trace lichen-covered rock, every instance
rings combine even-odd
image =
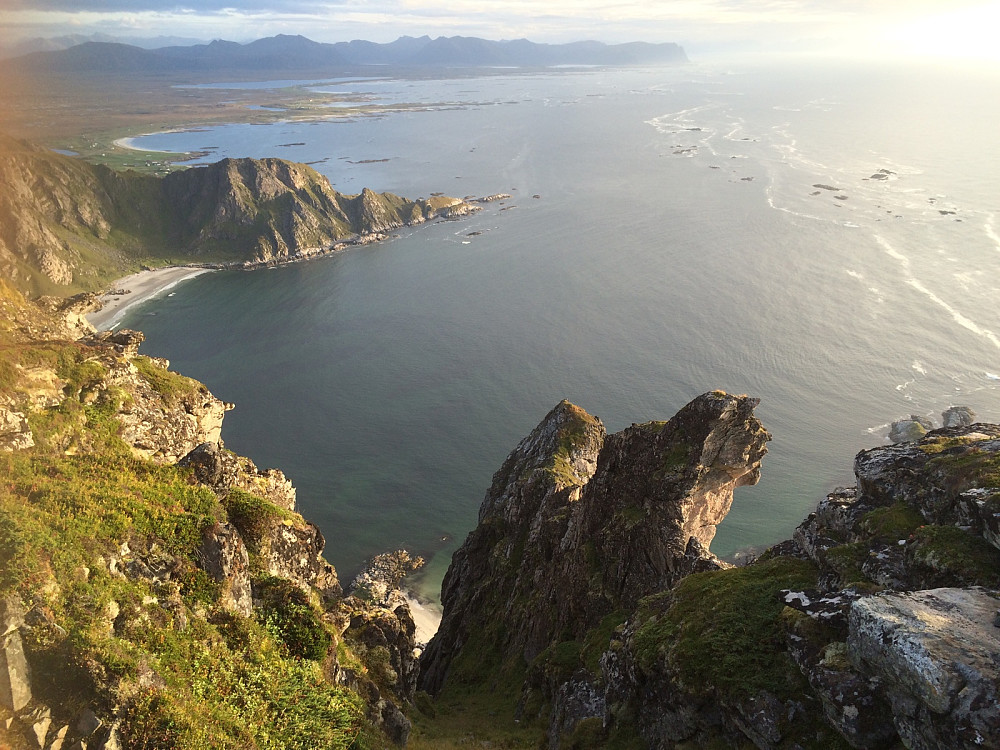
[[[23,413],[0,408],[0,451],[10,452],[27,449],[34,445],[34,440],[27,419]]]
[[[305,520],[299,522],[277,523],[272,526],[259,552],[264,567],[270,575],[287,579],[306,589],[314,588],[328,597],[339,596],[342,592],[335,570],[322,556],[325,540],[318,527]]]
[[[599,718],[603,721],[606,710],[605,690],[594,683],[593,677],[585,670],[579,670],[571,679],[560,686],[553,697],[548,735],[549,750],[558,750],[562,738],[570,735],[576,726],[585,719]]]
[[[893,709],[895,727],[906,745],[912,748],[1000,748],[1000,665],[996,659],[1000,651],[1000,633],[993,623],[999,602],[995,596],[982,589],[937,589],[907,593],[885,593],[859,600],[852,605],[848,641],[849,656],[854,666],[879,678]]]
[[[199,564],[216,581],[222,585],[221,602],[225,608],[248,617],[252,610],[252,600],[249,567],[249,556],[245,545],[237,530],[231,524],[217,524],[205,531],[201,547],[198,552]]]

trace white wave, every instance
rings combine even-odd
[[[910,273],[911,264],[909,258],[899,252],[887,241],[879,235],[875,235],[875,239],[888,255],[898,261],[907,273],[906,283],[926,297],[932,302],[945,310],[958,325],[975,334],[984,338],[1000,349],[1000,338],[994,332],[979,325],[949,304]]]
[[[914,360],[912,364],[911,363],[911,368],[922,375],[927,375],[926,370],[923,366],[918,360]]]
[[[845,269],[845,273],[852,278],[860,281],[864,280],[864,276],[861,273],[851,269]]]
[[[997,234],[994,227],[994,215],[990,214],[987,218],[984,224],[984,230],[986,235],[994,244],[999,252],[1000,250],[1000,235]]]
[[[1000,376],[997,375],[989,372],[985,372],[984,374],[987,379],[995,381],[1000,381]]]

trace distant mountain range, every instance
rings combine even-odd
[[[473,37],[402,37],[393,42],[383,44],[359,40],[332,44],[315,42],[302,36],[277,35],[246,44],[217,40],[207,44],[167,46],[151,50],[116,42],[86,42],[66,49],[37,51],[14,59],[10,63],[37,71],[119,73],[161,73],[211,71],[265,71],[318,70],[368,65],[448,67],[506,66],[541,67],[560,65],[622,65],[676,63],[688,61],[684,52],[678,44],[637,42],[609,45],[594,40],[562,44],[540,44],[526,40],[494,41]]]
[[[38,37],[3,43],[0,39],[0,58],[15,57],[41,51],[58,51],[89,42],[123,43],[147,49],[156,49],[168,46],[195,45],[205,43],[204,39],[162,35],[157,37],[115,36],[103,33],[71,34],[54,37]]]

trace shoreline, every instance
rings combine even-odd
[[[416,594],[404,588],[402,593],[409,607],[411,616],[416,627],[414,639],[416,643],[421,646],[426,645],[437,631],[440,626],[443,615],[443,611],[440,605],[430,602],[422,602]]]
[[[157,297],[184,281],[217,269],[191,266],[168,266],[161,268],[140,271],[111,283],[110,290],[99,296],[102,305],[101,309],[85,316],[88,322],[98,330],[111,330],[116,327],[127,311],[149,300]],[[115,293],[126,290],[125,294]]]

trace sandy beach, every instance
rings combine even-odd
[[[419,644],[426,644],[437,631],[441,623],[442,613],[440,605],[433,603],[421,603],[410,591],[403,591],[416,627],[415,642]]]
[[[212,270],[198,267],[182,266],[173,266],[158,269],[142,271],[114,282],[109,288],[114,292],[129,290],[126,294],[107,293],[100,297],[103,304],[102,309],[87,316],[87,320],[99,330],[110,330],[116,326],[127,310],[164,293],[181,282]]]

